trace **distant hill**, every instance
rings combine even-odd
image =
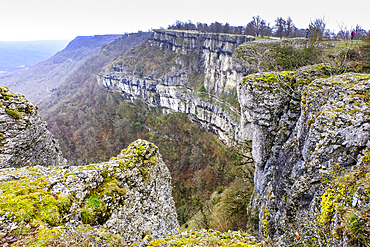
[[[0,42],[0,71],[5,72],[19,68],[23,68],[32,66],[51,57],[57,52],[65,48],[69,41],[67,40],[44,40],[40,41],[26,41],[4,42]]]
[[[5,85],[11,88],[12,92],[22,93],[29,99],[35,103],[38,104],[45,98],[49,96],[55,88],[62,84],[67,77],[72,73],[90,57],[95,54],[99,53],[101,47],[121,37],[123,35],[98,35],[96,36],[83,36],[77,37],[72,41],[61,51],[57,53],[52,57],[48,56],[46,61],[41,62],[34,66],[18,74],[9,77],[6,75],[0,75],[0,85]],[[15,48],[14,49],[14,57],[18,54]]]

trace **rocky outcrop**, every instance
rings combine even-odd
[[[328,173],[335,165],[347,168],[360,163],[364,154],[370,147],[369,103],[370,75],[350,73],[335,75],[340,72],[327,65],[316,65],[303,68],[295,72],[264,73],[247,76],[238,88],[238,96],[242,110],[242,123],[249,123],[248,130],[252,132],[252,153],[255,164],[255,186],[260,198],[260,233],[272,236],[284,233],[283,228],[292,216],[300,209],[309,209],[316,203],[316,199],[320,196],[320,186],[323,175]]]
[[[47,128],[47,124],[38,114],[37,108],[33,103],[29,101],[22,95],[13,93],[6,87],[1,86],[0,89],[0,168],[14,167],[33,166],[37,165],[46,166],[57,166],[66,165],[66,161],[62,156],[59,145]]]
[[[58,226],[66,225],[72,227],[84,224],[88,224],[98,229],[102,228],[108,231],[120,235],[124,240],[137,241],[149,234],[156,237],[165,237],[179,226],[172,196],[171,177],[168,169],[162,159],[157,147],[147,141],[137,140],[131,144],[116,157],[111,158],[109,162],[80,166],[56,168],[50,167],[25,167],[17,169],[11,168],[0,170],[0,190],[4,188],[4,183],[13,183],[11,189],[2,191],[2,206],[0,210],[0,215],[5,215],[2,220],[1,229],[6,230],[15,229],[25,222],[34,225],[47,225],[51,227],[56,227],[55,231],[61,230]],[[18,210],[14,210],[13,203],[18,203]],[[27,190],[20,189],[27,184]]]
[[[124,94],[127,98],[144,100],[148,104],[166,109],[170,111],[188,113],[194,120],[210,130],[215,132],[229,144],[237,140],[250,140],[249,134],[238,132],[240,114],[236,104],[230,105],[231,100],[236,102],[236,84],[243,77],[233,69],[233,51],[241,44],[254,38],[240,35],[216,34],[182,31],[156,30],[149,41],[118,59],[102,73],[98,77],[99,82],[108,88],[118,90]]]

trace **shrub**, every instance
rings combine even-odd
[[[269,54],[270,59],[266,60],[269,61],[267,65],[269,69],[276,70],[293,70],[303,66],[314,64],[320,61],[319,60],[320,50],[313,45],[305,47],[296,47],[292,45],[275,45],[270,49]]]

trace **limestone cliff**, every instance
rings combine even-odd
[[[33,244],[53,240],[43,237],[45,226],[52,230],[50,236],[69,235],[73,229],[83,224],[94,226],[94,231],[97,235],[107,232],[117,234],[126,241],[136,242],[149,234],[156,237],[164,237],[168,234],[175,231],[179,226],[172,196],[171,177],[168,169],[162,159],[157,147],[147,141],[137,140],[108,162],[83,166],[63,167],[23,167],[18,169],[10,168],[0,170],[0,190],[2,197],[0,204],[0,233],[11,236],[14,229],[21,231],[26,229],[25,224],[29,224],[29,228],[37,226],[37,236],[29,235]],[[87,237],[91,243],[95,239],[81,234],[79,238]],[[29,246],[24,242],[18,246]],[[105,245],[99,241],[98,246]],[[22,241],[28,241],[26,236]]]
[[[29,101],[22,95],[13,93],[6,87],[1,86],[0,89],[0,168],[31,166],[37,165],[46,166],[59,166],[66,165],[66,161],[62,156],[59,145],[47,128],[47,124],[38,114],[37,108],[33,103]]]
[[[138,98],[143,100],[148,104],[158,106],[171,111],[182,112],[190,114],[194,120],[218,134],[227,142],[241,139],[250,140],[248,134],[238,132],[240,115],[236,98],[236,85],[243,75],[236,72],[233,67],[232,53],[240,44],[254,39],[247,36],[238,35],[214,34],[160,30],[156,30],[148,41],[136,47],[118,59],[101,73],[98,79],[107,88],[121,91],[128,98]]]
[[[366,74],[347,73],[343,74],[328,65],[323,64],[301,68],[294,72],[268,73],[254,74],[246,77],[238,87],[238,96],[242,111],[242,123],[248,123],[247,131],[252,131],[252,153],[255,164],[255,186],[260,198],[260,233],[264,235],[278,236],[284,233],[283,229],[298,209],[310,209],[316,202],[320,195],[320,186],[323,176],[336,166],[347,168],[360,163],[365,153],[370,147],[370,135],[369,114],[370,110],[368,93],[370,89],[370,76]]]
[[[204,85],[205,89],[218,95],[223,93],[227,93],[236,87],[238,80],[241,80],[241,75],[236,72],[233,65],[233,60],[232,56],[236,48],[243,43],[254,40],[254,38],[252,37],[241,35],[220,34],[208,33],[189,32],[173,31],[164,31],[158,30],[153,33],[153,36],[150,40],[152,46],[171,50],[177,54],[190,54],[194,52],[198,55],[199,60],[198,65],[199,64],[198,70],[204,73]]]

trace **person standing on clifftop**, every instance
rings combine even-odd
[[[356,33],[355,34],[355,30],[352,30],[351,35],[351,39],[352,41],[354,37]]]
[[[306,38],[309,38],[310,31],[308,27],[306,30]]]

